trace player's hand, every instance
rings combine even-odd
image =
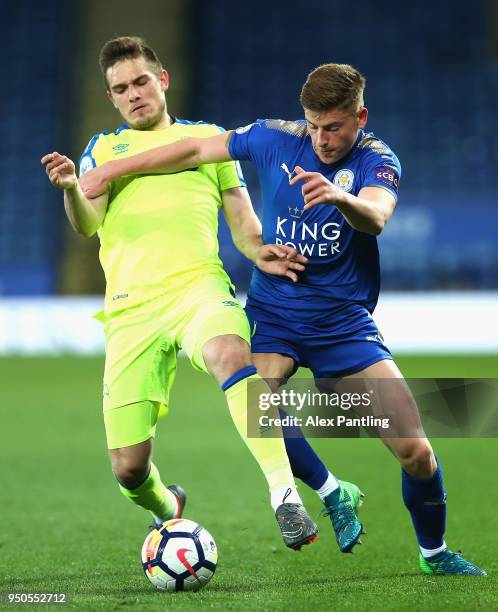
[[[264,272],[275,275],[288,277],[294,282],[299,281],[296,272],[305,270],[305,265],[309,259],[298,253],[296,249],[285,245],[264,245],[260,247],[256,262],[257,267]]]
[[[51,183],[56,187],[62,189],[70,189],[76,187],[78,179],[76,175],[75,166],[72,160],[67,157],[62,155],[57,152],[53,152],[44,156],[41,161],[45,168],[46,173]]]
[[[86,198],[95,198],[105,193],[111,180],[112,180],[107,171],[106,164],[103,164],[84,173],[79,180],[80,186]]]
[[[302,210],[306,210],[318,204],[329,204],[333,205],[344,202],[345,192],[335,186],[325,177],[321,173],[315,172],[307,172],[299,166],[296,166],[294,170],[295,176],[289,181],[290,185],[296,185],[299,181],[304,181],[302,188],[302,193],[305,204]]]

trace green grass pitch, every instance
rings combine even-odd
[[[416,541],[401,500],[399,467],[377,440],[316,440],[312,443],[337,476],[357,483],[367,496],[361,514],[368,533],[353,555],[339,554],[328,519],[320,519],[320,539],[298,554],[284,547],[271,512],[264,479],[232,426],[222,393],[208,376],[194,372],[186,360],[181,360],[171,403],[171,415],[159,424],[155,459],[167,483],[180,482],[190,495],[185,516],[203,524],[216,537],[221,561],[212,582],[200,593],[166,594],[155,591],[142,574],[139,555],[148,522],[148,513],[129,504],[118,492],[107,460],[100,405],[102,358],[5,358],[0,360],[1,440],[0,531],[0,592],[68,592],[69,607],[84,610],[296,610],[441,610],[498,609],[497,440],[433,440],[444,467],[449,506],[447,543],[488,570],[488,578],[435,578],[419,574]],[[397,362],[407,376],[497,377],[497,356],[400,357]],[[320,500],[302,484],[299,490],[312,515],[318,516]]]

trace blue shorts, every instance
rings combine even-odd
[[[361,305],[351,302],[340,303],[319,316],[310,318],[293,316],[286,312],[284,304],[279,309],[255,304],[249,299],[245,308],[248,319],[254,332],[251,342],[252,353],[279,353],[290,357],[296,362],[296,371],[299,366],[307,367],[312,371],[315,378],[337,378],[360,371],[376,362],[386,359],[392,359],[392,354],[386,346],[376,325],[368,311]]]

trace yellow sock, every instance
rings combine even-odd
[[[271,393],[270,389],[264,380],[257,374],[248,378],[244,378],[225,391],[230,412],[235,425],[245,443],[258,463],[268,482],[270,490],[280,487],[289,487],[296,488],[285,447],[283,438],[276,428],[260,432],[260,437],[248,437],[247,430],[248,388],[250,395],[249,402],[257,402],[260,393]],[[258,410],[258,406],[249,406],[254,410]]]
[[[149,510],[154,516],[163,521],[167,520],[172,517],[176,510],[177,505],[175,495],[165,487],[161,480],[159,472],[155,465],[151,463],[150,471],[146,480],[140,485],[133,489],[129,489],[119,484],[119,487],[122,494],[135,504]]]

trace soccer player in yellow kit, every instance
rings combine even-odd
[[[79,186],[73,161],[57,152],[45,155],[42,162],[53,185],[64,190],[65,211],[74,229],[87,237],[97,232],[101,242],[100,259],[107,281],[104,311],[101,316],[105,326],[106,358],[104,377],[104,420],[111,464],[123,495],[151,512],[156,523],[182,515],[186,495],[178,485],[165,486],[151,458],[157,418],[167,411],[169,393],[175,374],[178,348],[184,349],[195,368],[211,373],[223,388],[236,427],[264,473],[269,485],[272,505],[286,546],[296,549],[316,539],[317,527],[308,515],[297,492],[282,438],[273,431],[256,439],[247,437],[247,380],[257,379],[257,385],[265,386],[251,361],[249,324],[242,308],[234,297],[233,288],[218,256],[217,227],[218,209],[222,206],[237,248],[266,272],[297,278],[294,271],[303,269],[304,258],[289,250],[262,244],[260,223],[253,210],[237,165],[233,162],[206,165],[173,175],[157,174],[118,178],[100,197],[88,200]],[[208,137],[220,132],[216,126],[179,120],[168,115],[165,96],[169,79],[154,51],[137,37],[120,37],[105,44],[99,58],[109,98],[126,123],[114,132],[94,135],[80,161],[80,174],[107,161],[190,137]]]

